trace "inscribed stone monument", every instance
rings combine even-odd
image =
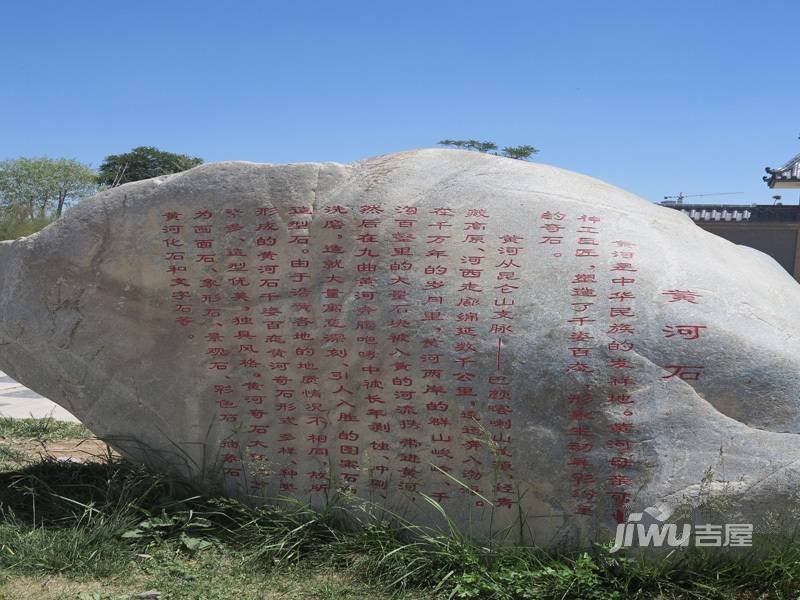
[[[81,203],[40,234],[0,245],[0,369],[69,410],[126,456],[253,503],[288,495],[321,506],[341,491],[385,505],[419,523],[437,523],[427,495],[469,532],[483,537],[506,528],[511,542],[573,548],[613,537],[615,524],[648,507],[673,508],[696,493],[707,471],[724,465],[733,522],[755,522],[765,511],[783,506],[797,489],[800,427],[800,288],[772,259],[704,232],[678,211],[662,208],[600,181],[556,168],[462,151],[424,149],[347,164],[266,165],[241,162],[209,164],[175,175],[124,185]]]

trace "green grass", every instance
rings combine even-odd
[[[83,464],[41,460],[0,473],[0,597],[78,598],[84,600],[120,600],[150,589],[160,590],[162,599],[312,598],[316,599],[395,598],[408,600],[443,598],[517,600],[535,599],[712,598],[800,598],[800,545],[787,542],[756,558],[747,554],[713,554],[694,549],[675,552],[659,562],[609,554],[602,548],[570,555],[553,555],[527,548],[498,548],[475,542],[453,530],[442,533],[416,527],[400,519],[381,516],[369,504],[316,511],[294,502],[282,507],[251,508],[227,499],[202,497],[171,480],[119,459]],[[2,425],[24,437],[38,426],[30,424]],[[41,430],[53,435],[52,424],[41,424]]]
[[[73,423],[58,421],[54,419],[14,419],[6,417],[0,417],[0,437],[16,439],[33,439],[45,441],[68,438],[87,438],[94,436],[86,427],[79,423]]]

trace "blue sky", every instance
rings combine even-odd
[[[502,145],[531,144],[542,149],[536,160],[592,175],[659,202],[664,195],[741,191],[742,195],[707,198],[716,202],[769,203],[772,193],[761,180],[764,165],[778,166],[800,150],[798,109],[800,81],[796,73],[798,5],[790,1],[676,1],[478,2],[468,1],[336,2],[160,1],[115,2],[30,0],[0,4],[0,48],[4,60],[0,80],[0,158],[47,155],[73,157],[97,167],[105,155],[144,145],[201,156],[208,161],[238,159],[262,162],[349,161],[384,153],[434,145],[441,138],[491,139]],[[797,191],[784,191],[784,203],[797,203]]]

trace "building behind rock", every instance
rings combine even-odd
[[[678,210],[689,216],[699,227],[735,243],[754,248],[771,256],[789,273],[800,282],[800,205],[784,205],[779,202],[782,196],[773,196],[775,203],[771,205],[686,204],[682,202],[683,195],[679,195],[677,201],[663,201],[662,205]],[[778,168],[765,168],[767,175],[762,178],[770,189],[800,189],[800,153]]]

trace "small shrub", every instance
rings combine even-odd
[[[39,231],[54,221],[51,218],[19,220],[10,218],[0,218],[0,240],[12,240],[31,235]]]

